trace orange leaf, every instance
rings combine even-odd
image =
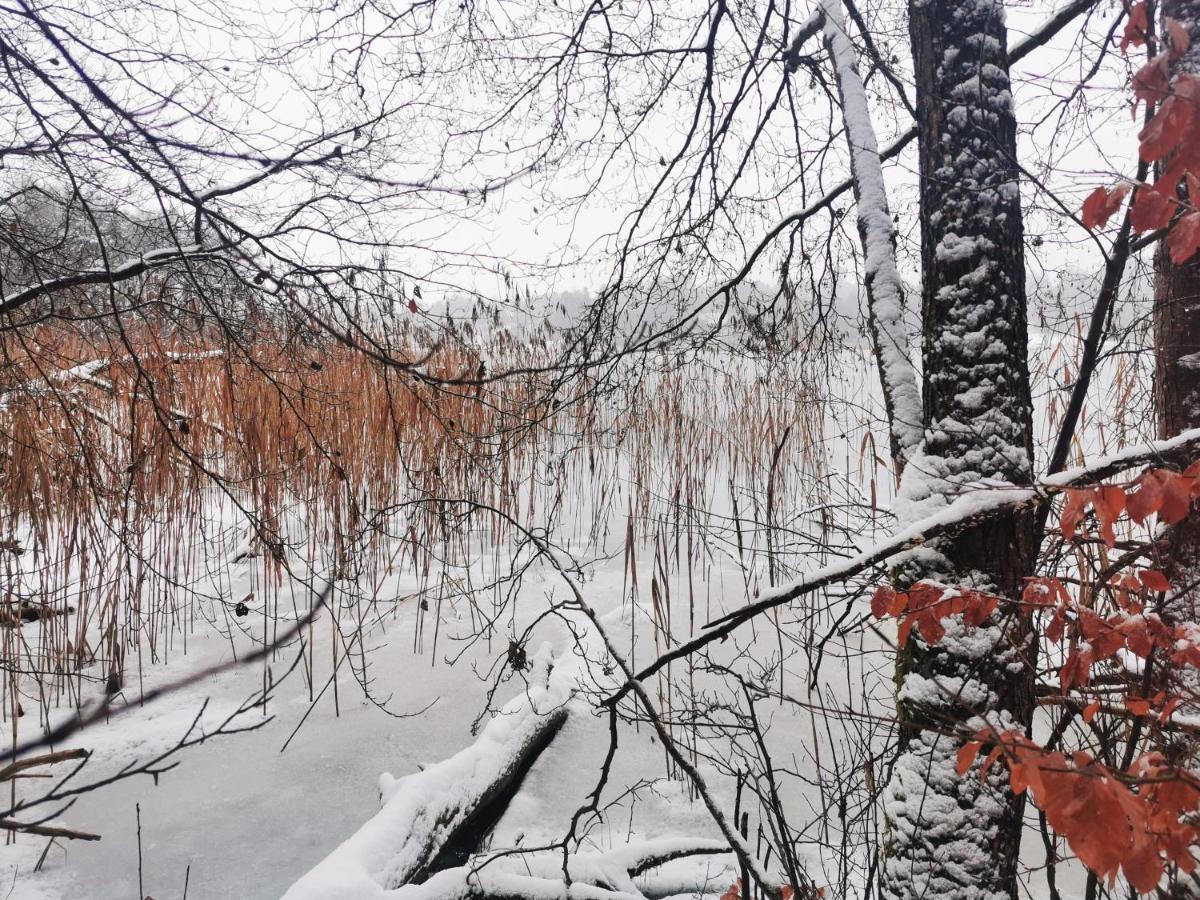
[[[1112,547],[1115,542],[1114,524],[1125,507],[1125,493],[1120,487],[1113,485],[1104,485],[1095,490],[1093,497],[1093,505],[1101,526],[1101,535],[1108,546]]]
[[[980,776],[981,781],[985,779],[991,767],[1000,756],[1003,751],[1003,746],[998,743],[989,753],[981,767]]]
[[[1159,109],[1138,135],[1140,157],[1147,162],[1155,162],[1165,157],[1183,141],[1194,119],[1194,113],[1190,104],[1182,100],[1177,91],[1165,99]]]
[[[1161,471],[1159,475],[1159,480],[1162,486],[1162,502],[1158,511],[1160,519],[1168,524],[1175,524],[1186,517],[1190,508],[1190,487],[1181,476],[1173,472]]]
[[[1178,697],[1171,697],[1165,704],[1160,714],[1159,719],[1160,725],[1164,725],[1169,721],[1172,714],[1175,710],[1182,702],[1182,698]]]
[[[1026,582],[1021,601],[1028,606],[1037,607],[1049,607],[1054,605],[1057,579],[1045,577],[1029,577]]]
[[[968,627],[979,627],[998,607],[999,598],[993,595],[973,593],[970,597],[963,614],[964,625]]]
[[[1089,489],[1082,489],[1070,488],[1065,491],[1066,499],[1061,521],[1061,526],[1064,537],[1068,540],[1073,540],[1079,523],[1083,518],[1087,505],[1091,501],[1093,492]]]
[[[1162,502],[1162,483],[1156,471],[1148,471],[1138,478],[1136,485],[1138,489],[1136,493],[1127,494],[1127,510],[1131,518],[1140,525],[1152,514],[1158,511]]]
[[[1093,701],[1086,706],[1082,711],[1082,717],[1085,723],[1090,723],[1100,708],[1100,701]]]
[[[1163,872],[1163,864],[1156,843],[1144,834],[1134,843],[1133,852],[1123,858],[1121,867],[1126,879],[1137,892],[1143,894],[1152,893],[1161,879]]]
[[[1135,99],[1151,104],[1156,104],[1169,94],[1169,75],[1167,54],[1161,54],[1142,66],[1134,76],[1132,85]]]
[[[871,603],[871,610],[876,619],[882,619],[887,613],[896,596],[896,591],[889,586],[884,585],[877,588],[872,596]]]
[[[1150,704],[1148,700],[1136,698],[1126,698],[1124,702],[1126,707],[1132,714],[1140,716],[1145,715],[1150,711]]]
[[[975,760],[982,746],[982,742],[977,740],[966,742],[957,753],[957,761],[956,770],[960,776],[965,775]]]

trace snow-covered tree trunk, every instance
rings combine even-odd
[[[908,461],[902,484],[901,514],[913,519],[944,504],[967,486],[981,481],[1026,484],[1032,479],[1032,441],[1021,215],[1003,5],[999,0],[910,0],[910,30],[917,93],[923,281],[922,298],[924,444]],[[1016,864],[1023,806],[998,776],[983,784],[975,771],[959,777],[954,769],[962,732],[987,723],[1025,729],[1032,715],[1033,646],[1026,621],[1007,603],[982,627],[965,631],[960,621],[949,620],[945,638],[929,646],[915,630],[897,658],[901,751],[885,793],[886,837],[882,876],[884,896],[898,898],[1002,898],[1016,895]],[[1034,557],[1032,517],[1020,512],[929,542],[901,565],[895,575],[903,585],[922,579],[989,591],[1011,602],[1018,599]]]
[[[1169,437],[1200,425],[1200,257],[1194,257],[1180,266],[1171,262],[1166,242],[1160,242],[1156,255],[1154,321],[1156,356],[1155,384],[1159,434]],[[1174,585],[1195,585],[1200,577],[1200,518],[1189,516],[1172,528],[1169,536],[1170,578]],[[1200,2],[1196,0],[1163,0],[1163,16],[1179,21],[1187,30],[1192,42],[1188,51],[1174,63],[1171,74],[1200,74]],[[1194,587],[1174,599],[1168,613],[1191,620],[1197,619],[1197,592]],[[1197,203],[1200,198],[1192,197],[1190,202]]]

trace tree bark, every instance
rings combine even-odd
[[[1200,258],[1195,257],[1181,265],[1173,264],[1164,241],[1159,243],[1155,258],[1154,326],[1156,354],[1155,396],[1159,435],[1170,436],[1200,425]],[[1169,564],[1167,573],[1173,584],[1185,589],[1172,597],[1165,612],[1173,618],[1195,621],[1197,612],[1197,592],[1194,586],[1200,574],[1200,519],[1190,516],[1170,529],[1167,538]],[[1200,72],[1200,0],[1163,0],[1162,14],[1185,25],[1193,45],[1173,66],[1171,75]]]
[[[910,0],[910,27],[917,94],[922,254],[923,447],[909,462],[900,491],[910,519],[946,503],[968,485],[984,479],[1023,485],[1032,481],[1032,435],[1021,215],[1003,5],[997,0]],[[954,769],[962,735],[985,724],[1027,729],[1033,713],[1033,644],[1028,623],[1014,607],[1035,558],[1033,517],[1020,511],[930,542],[898,567],[894,576],[902,586],[923,579],[995,593],[1004,601],[995,617],[978,629],[965,630],[960,620],[948,620],[946,637],[931,646],[913,631],[896,662],[901,750],[885,795],[886,836],[882,877],[884,896],[899,898],[1004,898],[1017,896],[1016,868],[1024,802],[1010,792],[999,772],[983,783],[974,771],[960,778]]]

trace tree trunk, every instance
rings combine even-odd
[[[1156,248],[1153,320],[1156,357],[1155,392],[1158,432],[1161,437],[1171,437],[1200,425],[1200,256],[1179,265],[1172,263],[1166,242],[1161,240]],[[1163,605],[1162,616],[1169,622],[1195,622],[1200,612],[1200,518],[1192,514],[1168,529],[1162,547],[1166,551],[1163,568],[1174,589]],[[1162,0],[1162,15],[1184,24],[1192,43],[1188,51],[1172,65],[1171,75],[1200,73],[1200,0]],[[1177,741],[1159,747],[1178,764],[1194,767],[1199,754],[1195,741]],[[1175,898],[1192,898],[1200,894],[1194,881],[1186,875],[1172,872],[1165,895]],[[1164,683],[1173,676],[1187,679],[1190,673],[1170,671],[1169,665],[1156,673]],[[1191,197],[1189,202],[1196,203],[1200,198]]]
[[[1180,265],[1172,263],[1165,242],[1160,242],[1155,257],[1154,325],[1156,354],[1155,394],[1159,436],[1169,437],[1200,425],[1200,256]],[[1173,618],[1194,621],[1197,613],[1195,584],[1200,574],[1200,518],[1190,516],[1171,528],[1168,537],[1168,574],[1173,584],[1184,589],[1172,599],[1165,612]],[[1163,0],[1162,15],[1185,24],[1193,45],[1173,66],[1172,74],[1200,72],[1200,2],[1196,0]]]
[[[901,489],[901,513],[913,519],[944,504],[965,486],[983,479],[1026,485],[1032,478],[1032,437],[1021,217],[1003,6],[998,0],[910,0],[910,27],[917,94],[921,189],[923,384],[924,445],[909,462]],[[885,897],[1014,898],[1023,801],[1010,792],[1000,772],[983,784],[975,771],[960,778],[954,769],[963,734],[987,724],[1026,729],[1031,719],[1034,645],[1027,621],[1014,608],[1035,558],[1032,516],[1021,514],[995,520],[930,543],[900,564],[894,576],[901,585],[923,579],[989,591],[1006,601],[990,622],[967,632],[959,619],[947,621],[945,638],[928,646],[914,630],[897,659],[900,753],[885,795],[886,837],[882,878]]]

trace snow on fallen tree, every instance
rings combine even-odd
[[[645,900],[633,878],[675,860],[730,852],[724,841],[700,838],[666,838],[636,842],[604,851],[534,851],[476,855],[484,838],[504,813],[527,773],[565,724],[579,669],[573,658],[552,659],[546,647],[530,662],[528,690],[509,702],[471,745],[445,760],[399,780],[385,774],[380,779],[383,796],[380,811],[289,889],[282,900],[450,900],[470,897],[507,898],[578,898],[582,900]],[[705,885],[704,873],[681,878],[668,893],[695,891]]]
[[[433,871],[464,860],[475,848],[464,845],[495,823],[527,772],[565,723],[570,689],[569,678],[558,672],[545,652],[534,661],[534,672],[543,678],[530,680],[529,691],[509,702],[483,730],[476,742],[448,759],[399,780],[382,775],[383,805],[378,813],[289,889],[284,900],[367,900],[392,896],[392,889],[423,880]]]
[[[485,897],[497,900],[531,900],[535,898],[578,898],[584,900],[643,900],[649,893],[634,883],[634,878],[652,869],[680,859],[729,853],[729,845],[719,840],[688,838],[663,838],[632,843],[601,852],[576,852],[567,857],[566,870],[570,883],[564,878],[563,856],[558,852],[519,856],[519,871],[498,868],[507,858],[478,859],[473,864],[438,872],[421,885],[409,885],[386,895],[395,900],[462,900]],[[668,879],[653,896],[693,895],[710,886],[702,874],[695,878]]]

